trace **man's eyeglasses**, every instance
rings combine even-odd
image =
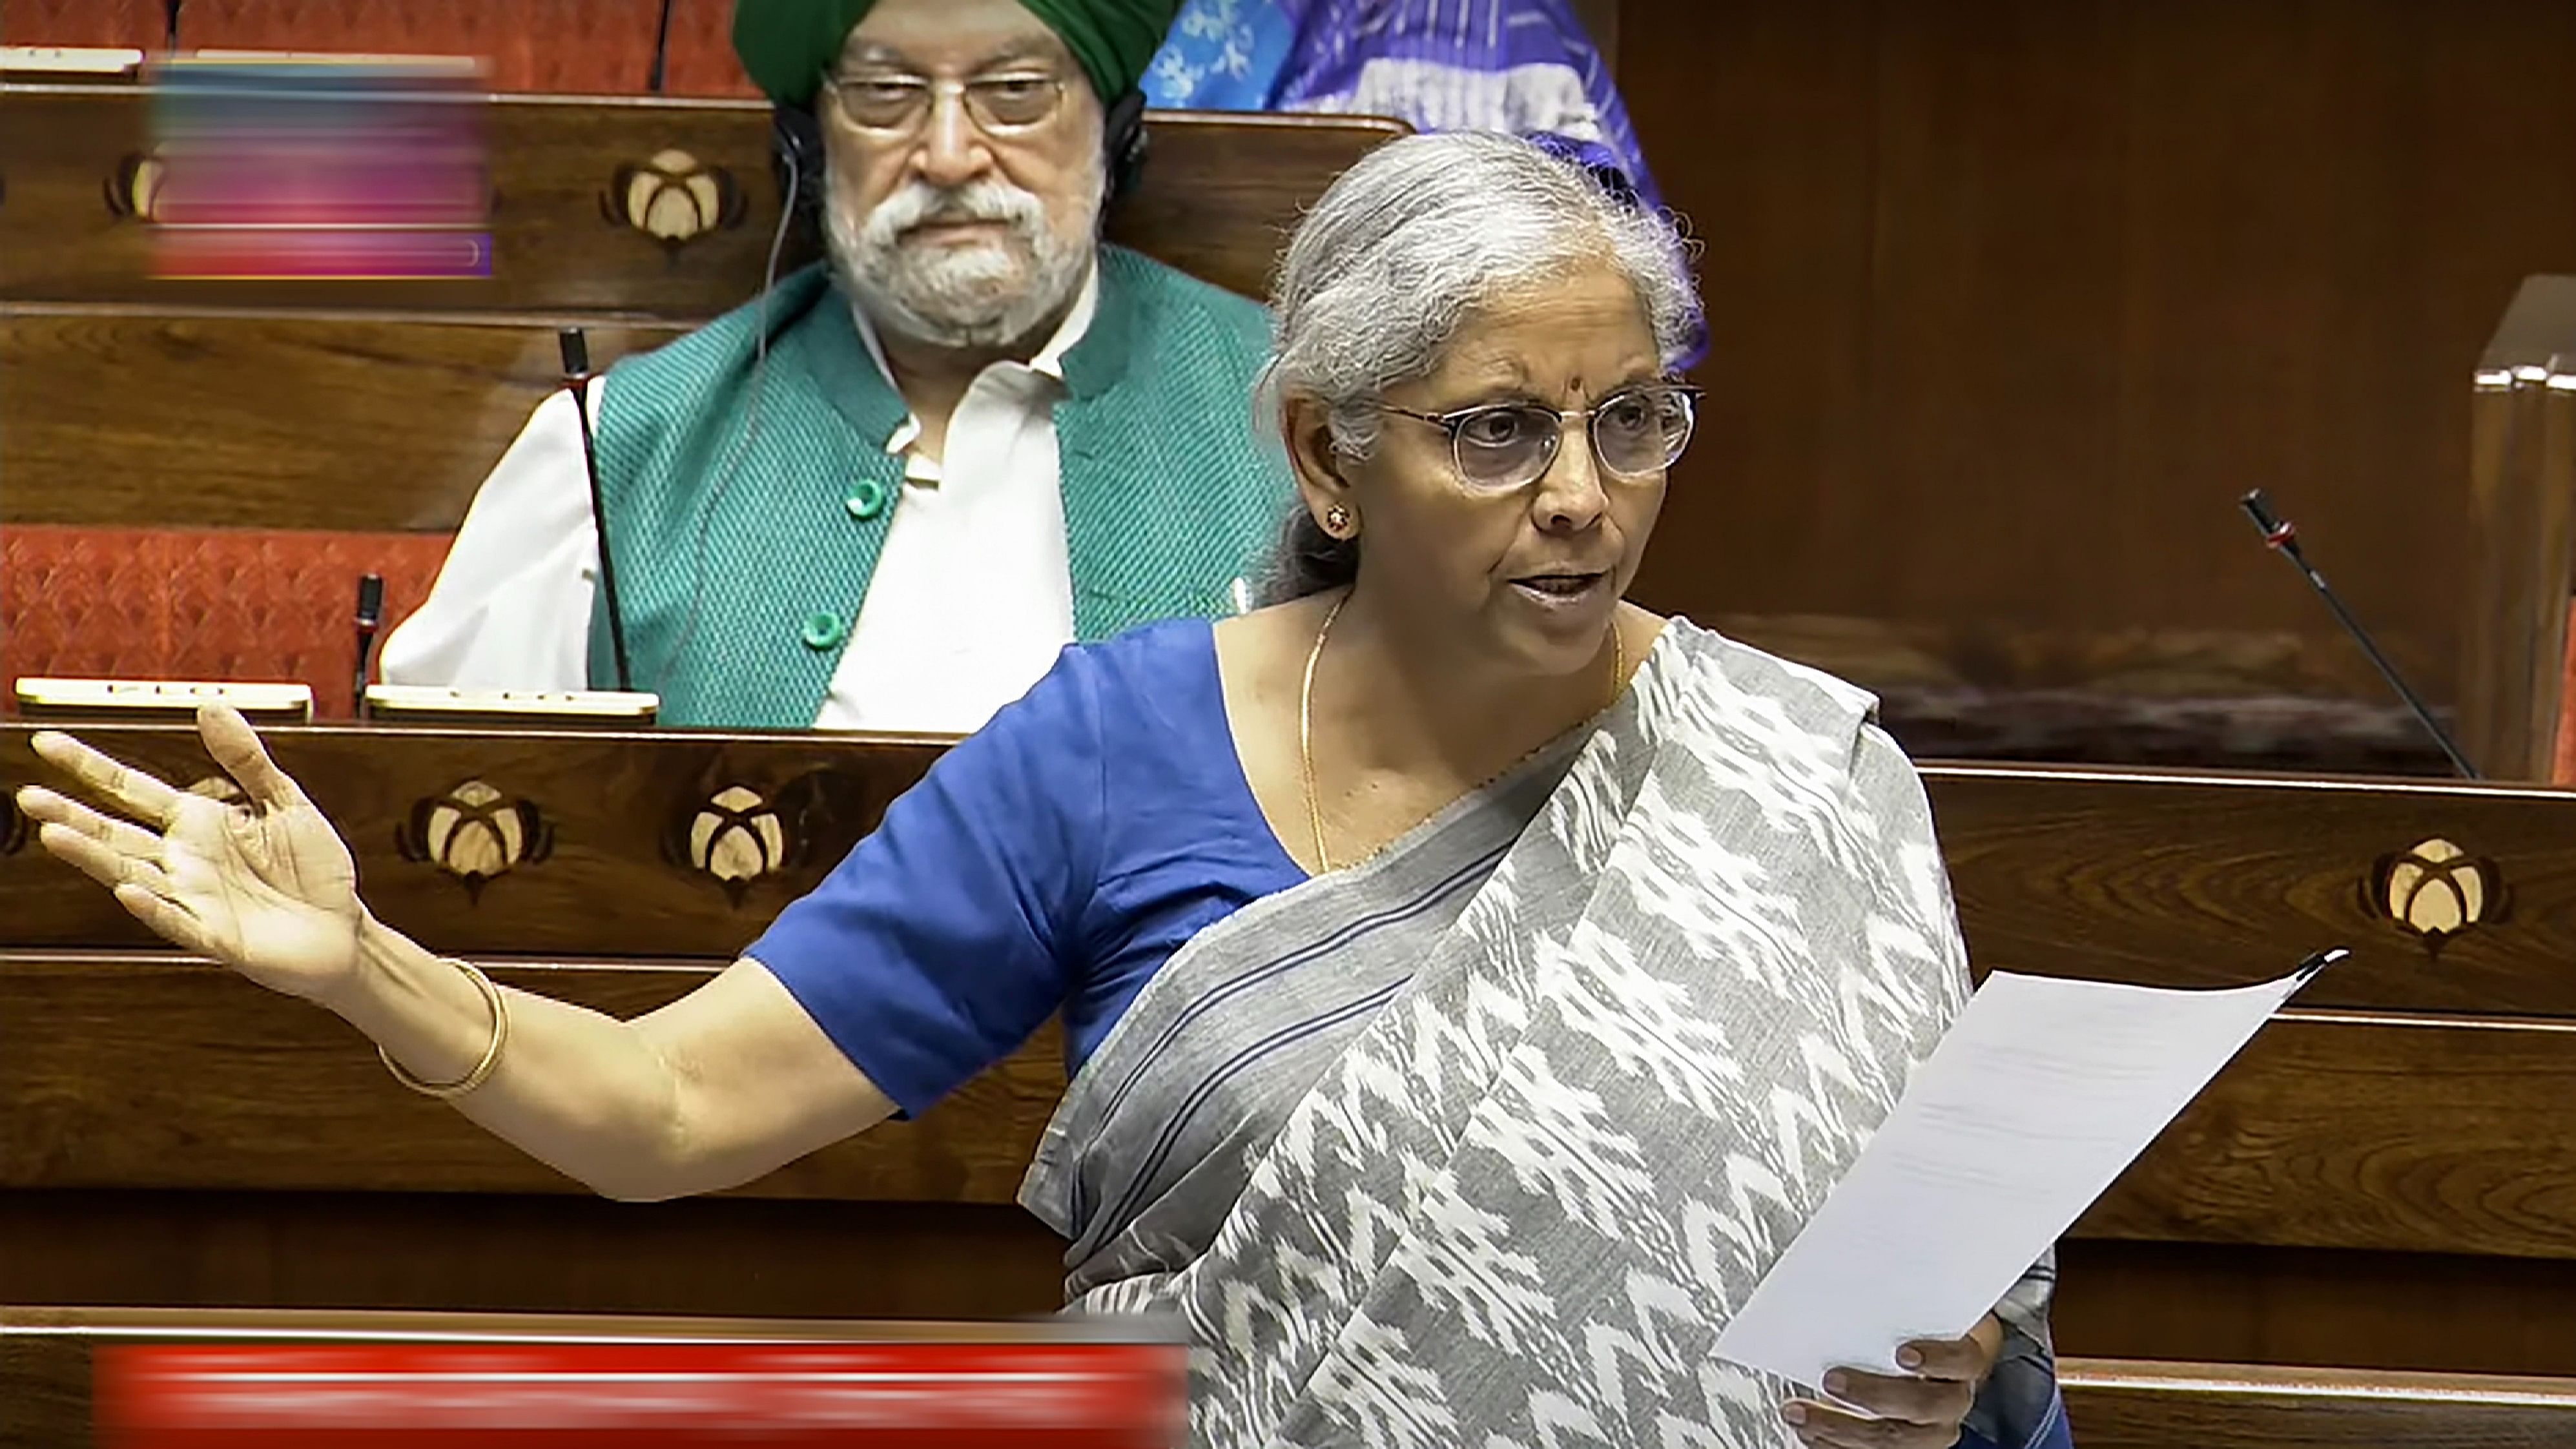
[[[1694,430],[1698,388],[1660,383],[1624,389],[1583,410],[1562,411],[1528,403],[1495,403],[1434,415],[1382,404],[1380,410],[1440,426],[1449,434],[1457,474],[1471,489],[1507,493],[1543,477],[1555,460],[1566,428],[1580,419],[1596,458],[1607,473],[1624,480],[1642,480],[1667,470],[1686,448]]]
[[[1066,82],[1056,76],[1040,72],[1007,72],[964,81],[936,80],[917,75],[885,74],[825,79],[824,87],[843,118],[857,129],[890,137],[907,137],[920,131],[942,95],[957,95],[976,126],[989,135],[1009,135],[1034,129],[1053,117],[1062,104]]]

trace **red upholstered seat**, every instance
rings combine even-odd
[[[386,579],[386,631],[423,600],[451,543],[447,534],[141,529],[11,525],[0,528],[0,677],[52,676],[233,681],[301,681],[313,687],[320,717],[347,718],[355,653],[354,614],[358,578],[373,571]],[[0,709],[14,708],[14,691],[0,701]]]

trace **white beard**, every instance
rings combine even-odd
[[[915,179],[863,216],[827,195],[825,226],[828,253],[842,283],[875,324],[919,342],[950,348],[1002,349],[1024,341],[1045,321],[1065,310],[1089,273],[1100,208],[1100,160],[1095,156],[1090,176],[1075,178],[1083,209],[1063,227],[1051,226],[1045,203],[1035,194],[995,177],[945,191]],[[965,243],[908,237],[913,228],[932,218],[998,221],[1008,228],[1005,236]]]

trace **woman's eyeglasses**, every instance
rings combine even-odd
[[[1010,72],[957,81],[894,73],[826,79],[823,86],[844,119],[857,129],[897,139],[919,133],[941,95],[958,95],[974,125],[989,135],[1008,135],[1034,129],[1055,116],[1064,95],[1063,79],[1040,72]]]
[[[1699,388],[1659,384],[1622,389],[1588,409],[1564,411],[1527,403],[1495,403],[1434,415],[1382,404],[1380,410],[1437,425],[1449,434],[1456,471],[1464,483],[1481,491],[1508,492],[1542,478],[1555,461],[1566,427],[1580,419],[1596,458],[1605,471],[1618,478],[1634,481],[1664,472],[1683,453],[1693,433]]]

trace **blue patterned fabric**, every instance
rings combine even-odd
[[[1150,105],[1174,109],[1326,112],[1394,117],[1421,131],[1486,130],[1527,136],[1560,158],[1591,170],[1613,194],[1635,205],[1660,211],[1664,206],[1612,76],[1565,0],[1187,0],[1141,84]],[[1697,365],[1707,351],[1704,322],[1679,359],[1684,368]]]
[[[1650,206],[1662,204],[1609,69],[1564,0],[1188,0],[1142,81],[1149,104],[1165,108],[1335,112],[1394,116],[1421,130],[1486,130],[1562,136],[1613,163]]]

